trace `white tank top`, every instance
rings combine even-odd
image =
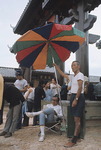
[[[34,100],[34,97],[35,93],[34,95],[35,87],[34,89],[32,88],[31,87],[32,91],[28,96],[28,99]]]

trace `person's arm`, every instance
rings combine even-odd
[[[27,90],[27,86],[25,86],[24,89],[18,89],[22,92],[26,92]]]
[[[58,111],[54,110],[54,114],[59,118],[63,118],[61,117],[63,116],[61,107],[59,105]]]
[[[67,89],[68,92],[71,88],[71,86],[68,86]]]
[[[76,98],[79,98],[82,90],[82,86],[83,82],[82,80],[78,80],[78,90],[76,96],[73,102],[72,103],[72,107],[75,107],[77,104],[78,100]]]
[[[88,89],[89,83],[86,83],[84,87],[84,93],[87,94],[88,93]]]
[[[50,89],[50,101],[52,101],[53,96],[52,95],[52,91]]]
[[[46,97],[46,95],[44,89],[42,89],[42,99]]]
[[[28,88],[27,94],[25,95],[25,99],[26,101],[29,95],[33,90],[30,88],[29,90]]]
[[[54,65],[55,67],[61,76],[65,77],[65,78],[69,79],[69,76],[63,73],[55,63],[53,63],[53,67]]]

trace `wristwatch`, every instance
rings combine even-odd
[[[77,100],[78,102],[78,98],[74,98]]]

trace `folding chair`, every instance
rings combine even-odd
[[[51,131],[57,134],[62,135],[62,131],[60,130],[62,126],[61,124],[63,120],[64,119],[59,118],[54,122],[46,122],[45,125],[45,133],[47,131]],[[38,136],[39,136],[41,132],[39,132]]]
[[[60,134],[61,136],[62,132],[61,130],[60,130],[62,126],[61,123],[62,123],[62,119],[60,118],[59,118],[54,122],[46,122],[45,124],[45,128],[46,130],[44,131],[49,131],[49,130],[57,134]],[[60,133],[58,133],[59,130]]]

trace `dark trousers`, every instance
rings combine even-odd
[[[31,102],[27,101],[27,104],[28,112],[32,112],[34,104]],[[28,126],[29,124],[29,117],[26,116],[26,114],[24,114],[24,118],[23,123],[24,126]]]
[[[22,105],[20,111],[18,118],[16,129],[21,129],[22,125]]]
[[[39,116],[35,116],[34,118],[33,116],[33,126],[37,125],[37,121],[39,121]],[[37,112],[41,110],[41,106],[40,108],[34,108],[34,112]]]

